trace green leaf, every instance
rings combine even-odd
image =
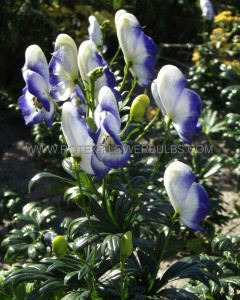
[[[77,177],[75,171],[73,167],[73,159],[72,157],[68,157],[68,158],[63,159],[62,164],[63,169],[73,178],[76,180],[77,180]]]
[[[102,232],[100,233],[86,233],[83,237],[79,238],[78,238],[74,241],[73,250],[77,252],[83,249],[87,246],[96,241],[100,241],[101,239],[107,235],[109,234],[107,233]]]
[[[107,254],[109,257],[113,265],[117,264],[120,260],[120,249],[121,235],[119,234],[115,235],[109,234],[111,235],[106,236],[102,243],[101,247],[101,251],[102,255]]]
[[[219,267],[212,261],[206,261],[208,260],[202,261],[196,260],[189,257],[180,260],[175,263],[166,270],[161,279],[159,283],[158,289],[159,288],[174,280],[176,280],[182,278],[189,278],[200,281],[208,287],[210,288],[209,281],[209,280],[213,280],[216,284],[220,285],[220,283],[217,277],[213,274],[204,269],[210,265],[212,270],[217,269],[219,272]]]
[[[40,179],[44,179],[46,178],[50,179],[54,179],[58,181],[59,181],[72,185],[77,185],[77,182],[75,181],[70,180],[66,178],[62,177],[46,172],[40,172],[31,179],[28,185],[28,192],[30,193],[35,185]]]

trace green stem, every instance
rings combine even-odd
[[[154,166],[154,167],[151,174],[148,179],[145,185],[145,189],[147,187],[157,171],[161,164],[161,160],[166,144],[167,141],[169,137],[168,134],[171,123],[172,122],[171,119],[168,119],[165,127],[165,135],[162,146],[163,146],[163,152],[162,150],[155,165]]]
[[[116,52],[109,65],[111,67],[115,61],[121,49],[120,46],[119,46]]]
[[[125,66],[124,71],[124,75],[123,80],[119,88],[119,92],[121,92],[125,84],[130,68],[132,65],[132,64],[129,60]]]
[[[104,177],[102,183],[102,205],[105,210],[110,217],[114,223],[115,225],[116,223],[116,222],[113,215],[111,207],[111,205],[108,200],[108,196],[109,198],[107,191],[107,177]]]
[[[95,92],[95,81],[91,80],[91,89],[90,94],[91,92],[91,98],[90,102],[91,106],[92,117],[94,117],[95,103],[95,94],[94,96]]]
[[[208,142],[210,143],[217,155],[220,155],[221,154],[214,142],[210,136],[211,135],[206,135]]]
[[[155,121],[158,117],[160,110],[160,109],[159,107],[156,111],[156,113],[154,117],[148,124],[149,125],[146,125],[143,131],[135,140],[135,141],[139,141],[145,134]]]
[[[134,129],[129,133],[125,139],[125,143],[126,141],[127,143],[132,135],[140,130],[139,128],[136,128]]]
[[[153,287],[157,277],[163,257],[164,253],[169,241],[170,237],[171,237],[174,226],[175,221],[178,217],[180,215],[176,212],[175,212],[171,219],[172,223],[172,226],[169,228],[168,233],[165,239],[162,247],[161,250],[158,261],[156,266],[156,270],[153,278],[149,288],[149,291],[151,291]]]
[[[129,100],[132,93],[135,87],[138,80],[135,76],[133,82],[133,83],[131,88],[129,92],[126,97],[122,103],[119,108],[119,111],[121,111],[125,106]]]
[[[120,273],[120,290],[121,300],[124,300],[125,299],[124,292],[124,267],[125,259],[122,255],[121,257],[120,264],[121,275]]]
[[[122,138],[124,134],[127,129],[128,125],[132,122],[132,117],[130,116],[124,128],[120,133],[121,134],[119,134]]]
[[[86,208],[86,202],[85,204],[83,193],[81,181],[79,174],[78,167],[78,163],[77,159],[73,158],[74,160],[74,168],[77,178],[78,185],[80,193],[81,202],[80,206],[77,202],[77,206],[78,204],[79,206],[84,212],[87,217],[89,224],[90,228],[93,229],[93,227],[90,216],[88,210],[87,206]]]

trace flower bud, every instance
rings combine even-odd
[[[121,256],[126,257],[130,256],[132,254],[133,250],[132,236],[132,232],[130,231],[129,231],[124,234],[123,235],[121,241]]]
[[[52,250],[54,254],[55,254],[57,258],[63,258],[65,255],[67,251],[68,245],[66,240],[63,236],[57,235],[52,241]]]
[[[101,67],[97,67],[88,73],[87,75],[90,79],[91,81],[95,81],[99,78],[103,76],[104,72],[107,67],[105,66],[103,67],[99,66]]]
[[[150,102],[149,98],[147,95],[143,94],[135,98],[131,106],[130,111],[130,116],[134,122],[140,122],[144,121],[144,118],[146,110]]]

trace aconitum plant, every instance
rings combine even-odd
[[[89,40],[83,41],[78,47],[71,36],[62,33],[57,37],[52,57],[48,65],[42,50],[36,45],[29,46],[26,51],[26,61],[22,71],[26,86],[18,102],[26,124],[33,126],[43,121],[49,126],[54,122],[56,107],[61,116],[61,128],[68,149],[62,164],[70,179],[47,173],[40,173],[33,178],[29,185],[30,189],[40,179],[49,176],[72,186],[66,192],[69,198],[74,200],[84,215],[70,222],[64,234],[52,228],[44,231],[45,245],[49,249],[48,256],[44,257],[39,254],[38,261],[34,266],[30,261],[25,266],[8,277],[6,284],[34,281],[28,300],[38,296],[59,299],[172,299],[176,296],[189,297],[183,299],[196,299],[193,294],[183,289],[170,290],[164,286],[174,278],[187,277],[197,279],[205,284],[210,278],[216,281],[214,275],[205,269],[205,264],[202,260],[183,261],[180,273],[178,265],[174,265],[160,278],[159,271],[161,263],[167,256],[168,242],[174,232],[177,223],[196,231],[205,232],[199,223],[209,214],[210,204],[207,193],[189,166],[171,156],[164,160],[162,151],[150,167],[143,170],[138,169],[134,151],[130,146],[136,145],[150,130],[163,137],[161,144],[165,146],[179,135],[183,142],[191,144],[191,137],[201,131],[201,126],[198,121],[201,111],[202,102],[198,94],[187,88],[187,81],[183,74],[176,66],[168,65],[162,67],[157,76],[157,47],[151,38],[147,36],[135,16],[123,10],[116,12],[115,21],[119,48],[112,61],[107,62],[103,55],[106,50],[104,36],[101,32],[101,27],[94,16],[89,17]],[[120,48],[124,57],[121,83],[114,78],[115,63],[119,58]],[[157,104],[154,116],[147,120],[146,111],[151,98]],[[136,84],[140,87],[151,87],[152,95],[141,94],[134,97]],[[61,297],[53,294],[60,290]],[[150,235],[145,234],[148,227]],[[177,134],[172,134],[175,127]],[[157,228],[151,232],[152,226]],[[146,158],[143,163],[147,165]]]

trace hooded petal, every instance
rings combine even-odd
[[[44,116],[44,120],[46,125],[49,126],[52,124],[55,114],[56,108],[55,102],[50,98],[49,100],[50,108],[49,112],[44,109],[43,110],[42,112]]]
[[[178,103],[181,95],[187,83],[187,81],[182,73],[177,67],[171,65],[167,65],[163,67],[162,67],[158,74],[157,79],[157,81],[158,93],[166,112],[169,117],[173,120],[174,118],[177,114],[178,113],[177,108]]]
[[[107,66],[107,64],[102,57],[98,52],[97,48],[94,42],[90,40],[86,41],[85,41],[80,45],[78,55],[78,64],[82,80],[86,89],[89,90],[90,88],[90,80],[87,74],[88,74],[96,68],[99,67],[106,67],[102,76],[96,80],[95,85],[95,100],[96,98],[97,100],[99,91],[103,86],[107,86],[113,89],[115,85],[115,78]]]
[[[206,191],[200,184],[194,182],[191,187],[185,201],[185,205],[183,209],[180,213],[180,221],[188,227],[195,230],[203,231],[202,227],[198,224],[202,219],[204,219],[209,212],[210,208],[210,204],[207,192]]]
[[[50,76],[50,82],[53,87],[51,91],[51,96],[61,101],[64,101],[68,99],[76,86],[76,82],[78,78],[77,53],[77,48],[75,43],[71,37],[66,34],[60,34],[57,38],[55,44],[55,51],[49,64]]]
[[[152,39],[145,35],[138,21],[135,16],[123,10],[121,10],[116,13],[115,17],[115,21],[119,43],[124,55],[125,62],[131,62],[132,66],[131,66],[130,70],[133,76],[137,78],[140,86],[145,86],[149,84],[155,75],[155,73],[153,69],[156,63],[157,48]]]
[[[110,88],[106,86],[105,86],[100,89],[98,99],[98,109],[101,113],[101,111],[105,111],[111,113],[118,121],[120,125],[120,119],[118,107],[116,99],[114,94]]]
[[[177,161],[172,163],[166,168],[164,175],[164,185],[166,190],[169,197],[169,199],[174,208],[177,212],[181,211],[184,207],[186,198],[190,189],[192,184],[194,181],[196,177],[192,172],[190,168],[182,162]]]
[[[45,56],[43,52],[39,46],[37,45],[31,45],[26,49],[25,56],[25,63],[22,69],[23,77],[25,81],[28,75],[29,71],[32,71],[42,76],[46,82],[49,82],[49,75],[48,64]]]
[[[30,93],[35,96],[38,100],[38,101],[42,103],[42,104],[46,110],[46,111],[50,111],[49,94],[49,87],[48,82],[46,82],[44,78],[40,75],[38,73],[34,72],[30,71],[32,72],[29,72],[27,77],[26,79],[27,87]]]

